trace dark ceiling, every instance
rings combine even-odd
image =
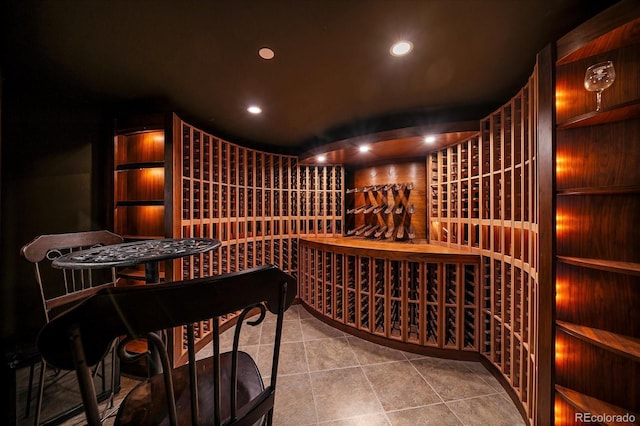
[[[441,121],[478,120],[514,95],[531,73],[538,50],[614,2],[573,0],[211,0],[207,1],[5,0],[2,12],[2,72],[7,83],[34,84],[63,91],[70,96],[82,96],[126,109],[171,110],[223,137],[290,149],[307,148],[362,134]],[[414,43],[414,51],[406,57],[393,57],[388,53],[391,43],[406,38]],[[269,61],[259,58],[258,49],[266,45],[275,51],[275,58]],[[253,102],[264,108],[260,116],[249,115],[245,108]]]

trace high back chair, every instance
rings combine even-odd
[[[125,334],[135,338],[145,337],[158,349],[163,365],[163,372],[144,380],[126,396],[119,408],[114,423],[121,425],[172,424],[215,425],[247,425],[272,423],[279,353],[284,313],[296,296],[297,280],[274,266],[263,266],[244,271],[153,286],[127,287],[103,290],[45,325],[38,336],[38,348],[47,362],[61,369],[75,369],[81,389],[88,425],[101,424],[89,366],[96,364],[115,338]],[[239,349],[239,340],[243,326],[255,326],[275,314],[275,332],[271,335],[274,347],[269,370],[264,373],[270,377],[266,387],[254,358]],[[166,349],[157,331],[181,326],[186,335],[189,363],[172,370]],[[196,361],[194,325],[212,330],[212,356]],[[221,353],[219,319],[233,313],[237,316],[231,351]],[[125,340],[118,344],[118,355],[126,359]]]
[[[33,263],[35,270],[35,275],[40,291],[45,321],[49,322],[58,313],[98,291],[103,288],[116,286],[116,273],[115,268],[104,270],[63,270],[51,268],[51,262],[60,256],[68,253],[98,246],[115,244],[124,242],[122,237],[106,230],[41,235],[22,247],[20,253],[26,260]],[[46,362],[42,362],[40,370],[36,408],[35,425],[40,423],[42,400],[45,382]],[[36,364],[32,363],[30,369],[30,378],[27,399],[26,416],[29,415],[30,408],[33,371]],[[108,396],[112,397],[116,370],[112,363],[111,388]],[[106,373],[103,367],[102,374]]]

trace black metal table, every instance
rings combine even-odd
[[[145,268],[145,282],[150,284],[159,282],[159,270],[158,266],[160,261],[175,259],[214,250],[221,245],[220,241],[206,238],[168,238],[170,239],[146,240],[96,247],[67,254],[59,257],[52,262],[53,267],[64,269],[94,269],[114,267],[123,267],[144,264]]]
[[[207,252],[218,248],[221,244],[219,240],[204,238],[167,238],[169,239],[146,240],[96,247],[71,253],[58,257],[52,262],[52,266],[61,269],[95,269],[115,267],[123,267],[144,264],[145,270],[145,284],[155,284],[160,282],[159,275],[159,262]],[[152,374],[161,373],[160,362],[156,352],[151,349],[151,362],[150,369]]]

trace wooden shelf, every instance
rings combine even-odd
[[[138,162],[132,163],[120,164],[116,167],[116,171],[120,171],[137,169],[152,168],[164,168],[164,162],[150,161],[152,162]]]
[[[557,195],[561,196],[580,195],[614,195],[618,194],[622,195],[627,194],[640,194],[640,185],[629,185],[627,186],[593,187],[561,189],[557,190]]]
[[[558,124],[558,129],[562,130],[566,129],[591,126],[625,120],[640,116],[640,100],[635,100],[623,104],[617,105],[613,107],[604,109],[599,112],[593,111],[581,115],[562,122]]]
[[[583,326],[562,321],[555,321],[558,328],[577,338],[636,361],[640,361],[640,339],[622,335],[590,327]]]
[[[631,275],[640,276],[640,263],[614,261],[598,259],[591,259],[574,257],[564,256],[557,256],[558,261],[568,264],[601,270]]]
[[[593,416],[601,416],[605,415],[612,416],[625,416],[634,415],[636,419],[640,418],[640,415],[630,412],[630,411],[614,405],[589,396],[565,387],[558,385],[555,386],[556,391],[561,397],[578,411],[582,413],[588,413]],[[618,422],[606,422],[607,425],[612,424],[610,425],[621,424]]]
[[[640,201],[640,175],[637,164],[640,157],[640,148],[636,142],[640,134],[640,87],[635,77],[640,69],[640,3],[636,0],[622,0],[561,38],[556,45],[557,58],[555,65],[556,120],[554,149],[556,160],[553,187],[554,204],[548,213],[562,222],[553,235],[555,246],[554,252],[540,252],[541,262],[556,264],[552,278],[556,287],[555,303],[556,357],[553,383],[558,392],[568,403],[557,400],[560,405],[576,407],[580,411],[591,415],[625,413],[640,410],[638,399],[626,390],[638,388],[638,376],[634,374],[640,358],[640,341],[638,337],[636,308],[640,302],[638,290],[640,236],[636,218]],[[604,93],[605,102],[601,111],[595,112],[594,94],[584,90],[584,72],[588,66],[604,60],[613,60],[618,71],[618,79],[613,87]],[[553,262],[548,262],[547,256],[553,256]],[[575,419],[566,417],[570,424]]]
[[[116,201],[116,206],[163,206],[164,204],[164,200],[119,200],[121,201]]]
[[[637,5],[632,2],[622,2],[600,14],[559,40],[557,44],[557,65],[562,65],[607,52],[623,45],[635,44],[640,42],[640,17],[629,21],[630,16],[638,16],[639,12]]]

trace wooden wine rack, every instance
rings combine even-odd
[[[374,240],[426,243],[425,167],[423,160],[405,160],[387,164],[381,164],[364,166],[346,173],[347,188],[345,198],[345,235],[351,237],[362,237]],[[402,250],[402,244],[396,248]]]
[[[221,240],[221,246],[218,250],[165,263],[162,267],[163,280],[182,280],[238,271],[266,264],[273,264],[292,274],[297,274],[298,240],[300,236],[333,236],[343,234],[343,208],[344,172],[342,166],[321,166],[299,165],[295,156],[274,154],[247,148],[225,141],[181,120],[177,115],[172,115],[122,121],[115,138],[115,204],[114,229],[128,239],[179,237],[204,237]],[[173,363],[178,366],[186,361],[185,330],[174,330],[170,343],[173,347]],[[196,324],[196,346],[201,348],[211,337],[212,323]],[[127,284],[143,283],[143,270],[121,271]],[[234,322],[234,316],[222,319],[228,325]]]
[[[346,190],[346,194],[362,195],[361,204],[345,211],[347,215],[361,215],[349,222],[354,223],[354,227],[347,230],[346,236],[359,236],[379,240],[404,241],[414,241],[416,236],[415,229],[411,223],[412,218],[416,211],[415,205],[409,202],[409,197],[414,185],[413,181],[403,183],[391,183],[358,187]]]
[[[530,420],[534,419],[537,366],[535,342],[537,338],[536,295],[538,288],[537,176],[535,124],[536,69],[527,84],[507,103],[480,122],[480,133],[462,142],[432,153],[426,161],[430,176],[429,189],[430,243],[446,247],[464,249],[481,256],[480,273],[479,325],[480,333],[479,350],[502,375],[522,404]]]
[[[458,250],[435,247],[424,244],[403,244],[400,250],[397,243],[353,239],[300,237],[300,257],[299,296],[306,306],[326,320],[386,341],[388,345],[403,348],[402,344],[412,345],[412,351],[427,348],[451,349],[477,352],[480,340],[478,316],[479,284],[479,256]]]

